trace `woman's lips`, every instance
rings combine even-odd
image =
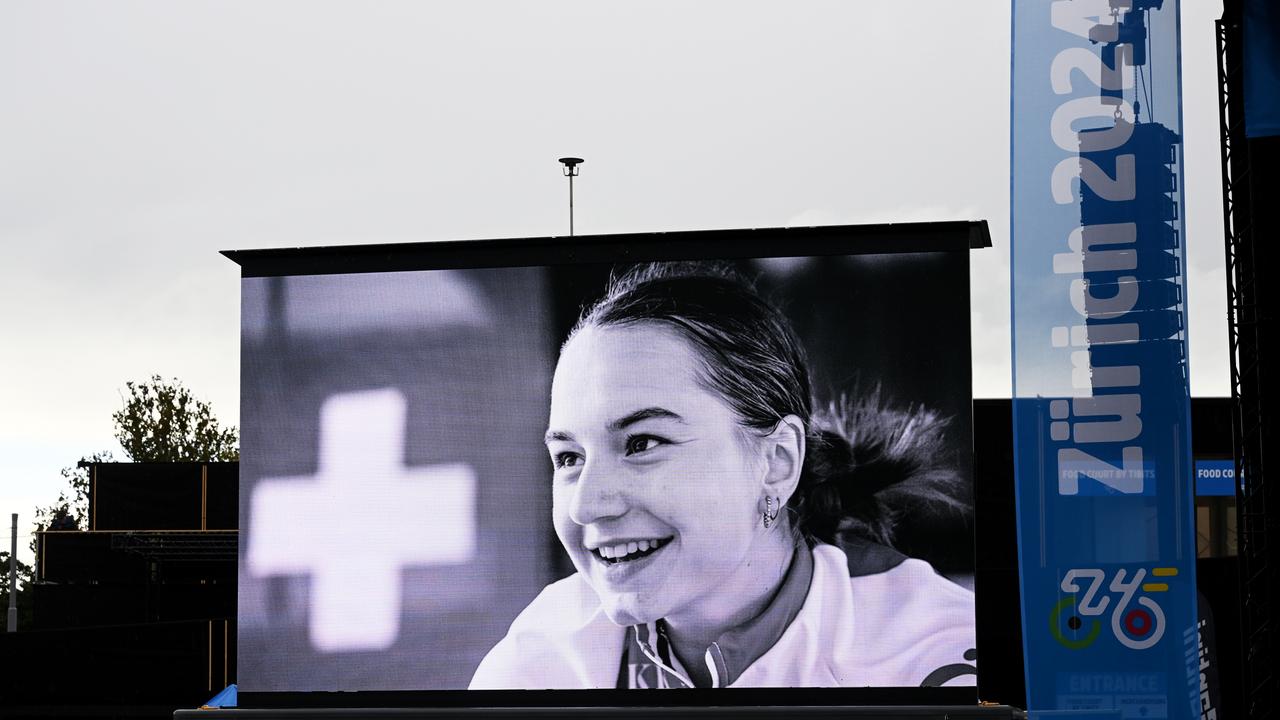
[[[637,550],[616,558],[606,558],[600,552],[598,548],[590,553],[594,557],[596,570],[593,574],[597,576],[598,581],[605,584],[603,589],[616,592],[630,586],[631,581],[665,556],[667,548],[675,536],[651,541],[648,550],[640,551],[637,543]],[[629,550],[630,543],[626,546]]]
[[[661,538],[643,539],[604,544],[591,550],[592,554],[599,560],[609,564],[614,564],[634,561],[652,554],[669,542],[672,537]]]

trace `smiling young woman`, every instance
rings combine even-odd
[[[558,537],[578,572],[547,587],[521,614],[475,672],[472,688],[552,688],[910,686],[928,683],[936,669],[970,660],[974,641],[973,594],[937,575],[927,563],[901,556],[886,545],[901,500],[946,503],[957,474],[938,463],[944,421],[930,412],[893,413],[871,398],[815,414],[806,355],[784,315],[758,295],[747,281],[722,268],[690,263],[644,265],[612,281],[603,298],[585,311],[562,348],[553,383],[546,443],[553,467],[553,520]]]

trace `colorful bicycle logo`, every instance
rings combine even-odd
[[[1168,592],[1167,582],[1142,582],[1147,576],[1147,568],[1138,568],[1130,578],[1127,569],[1116,569],[1108,585],[1104,569],[1070,569],[1061,580],[1060,590],[1068,594],[1055,605],[1050,615],[1050,629],[1057,642],[1070,649],[1082,649],[1093,644],[1102,630],[1101,618],[1112,604],[1113,594],[1120,595],[1111,610],[1110,625],[1112,633],[1121,644],[1133,650],[1143,650],[1154,646],[1165,634],[1166,622],[1163,610],[1151,597],[1140,595],[1134,601],[1139,589],[1144,593]],[[1168,578],[1177,576],[1177,568],[1161,567],[1150,570],[1153,578]],[[1081,581],[1087,581],[1082,598],[1078,599],[1082,590]],[[1100,593],[1104,585],[1109,592]]]

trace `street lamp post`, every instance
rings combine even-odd
[[[574,211],[573,188],[573,178],[579,174],[579,170],[578,166],[584,162],[583,158],[571,157],[563,157],[558,159],[564,166],[563,170],[565,176],[569,177],[569,203],[570,237],[574,236]]]

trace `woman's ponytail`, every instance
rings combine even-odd
[[[789,504],[795,529],[811,541],[837,543],[843,534],[892,546],[897,519],[904,514],[927,510],[965,511],[969,505],[963,496],[964,486],[944,438],[948,420],[926,407],[895,408],[883,401],[878,391],[860,399],[845,398],[813,413],[800,483]]]

